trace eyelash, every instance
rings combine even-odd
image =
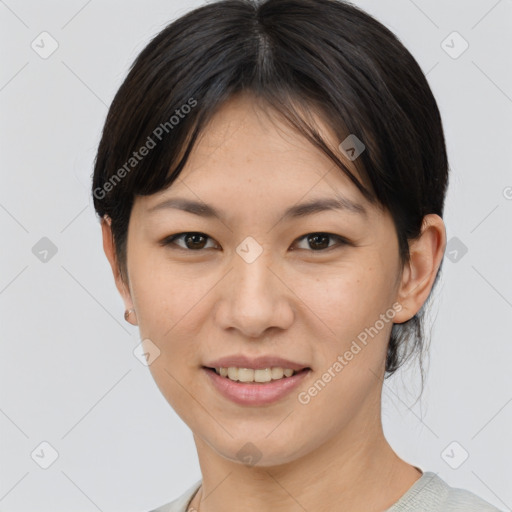
[[[309,250],[309,252],[316,253],[324,253],[336,248],[340,248],[346,245],[350,245],[349,241],[341,236],[330,233],[322,232],[312,232],[302,236],[297,239],[296,242],[304,240],[313,235],[322,235],[338,241],[338,245],[331,246],[324,249],[314,250]],[[175,248],[188,252],[200,252],[205,250],[205,248],[195,250],[182,247],[174,243],[174,241],[188,235],[199,235],[205,237],[209,240],[214,240],[206,234],[199,232],[184,232],[169,236],[160,242],[161,246],[168,247],[173,245],[177,247],[170,247]],[[300,249],[304,251],[309,249]]]

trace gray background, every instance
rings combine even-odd
[[[108,107],[130,64],[151,38],[169,22],[203,2],[197,1],[65,1],[0,0],[1,67],[0,71],[1,157],[0,222],[2,231],[0,286],[1,330],[0,389],[0,511],[146,511],[174,498],[201,477],[191,433],[163,398],[148,371],[131,352],[140,342],[137,329],[123,321],[124,310],[102,250],[99,224],[94,215],[89,190],[93,160]],[[403,459],[438,474],[454,486],[468,488],[503,510],[511,510],[512,409],[511,360],[512,295],[511,246],[512,186],[510,147],[512,139],[511,0],[354,1],[394,31],[423,67],[437,100],[443,117],[452,172],[445,214],[449,244],[442,278],[434,298],[431,358],[427,384],[421,401],[414,403],[420,388],[415,365],[384,384],[383,426],[390,442]],[[44,59],[31,46],[33,41],[48,52],[52,43],[40,33],[46,30],[58,44],[56,52]],[[458,56],[465,43],[451,32],[457,31],[470,46]],[[53,449],[59,456],[46,470],[42,466],[51,464]]]

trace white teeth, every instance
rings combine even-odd
[[[226,377],[233,381],[248,382],[254,382],[263,383],[281,379],[284,377],[290,377],[296,372],[291,369],[284,369],[281,367],[276,367],[261,369],[255,369],[230,367],[228,368],[215,368],[215,372],[223,377]]]

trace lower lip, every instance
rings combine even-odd
[[[243,383],[231,380],[226,377],[222,377],[212,370],[203,367],[202,370],[206,372],[214,386],[223,396],[240,405],[257,406],[269,404],[277,401],[285,396],[298,386],[311,371],[310,369],[299,372],[290,377],[286,377],[265,383]]]

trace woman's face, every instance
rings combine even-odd
[[[225,458],[241,462],[244,454],[260,457],[256,464],[264,466],[289,462],[356,429],[376,427],[380,417],[379,406],[387,343],[393,322],[406,321],[397,302],[400,273],[397,238],[392,219],[366,202],[355,186],[322,153],[284,125],[277,124],[254,108],[251,98],[238,97],[225,104],[206,129],[178,180],[163,192],[136,199],[130,219],[127,248],[127,264],[130,294],[142,338],[151,340],[161,353],[148,367],[163,395],[196,436]],[[238,383],[238,398],[229,398],[220,392],[205,366],[220,358],[237,355],[280,357],[311,369],[303,373],[293,389],[269,402],[251,402]],[[359,207],[305,211],[301,215],[285,215],[287,209],[316,200],[335,200],[342,197]],[[219,216],[184,211],[163,202],[177,198],[202,203],[217,211]],[[186,234],[165,245],[161,242],[177,234]],[[341,143],[330,136],[333,147]],[[266,384],[243,384],[247,386],[270,386]],[[328,129],[317,119],[320,129]]]

